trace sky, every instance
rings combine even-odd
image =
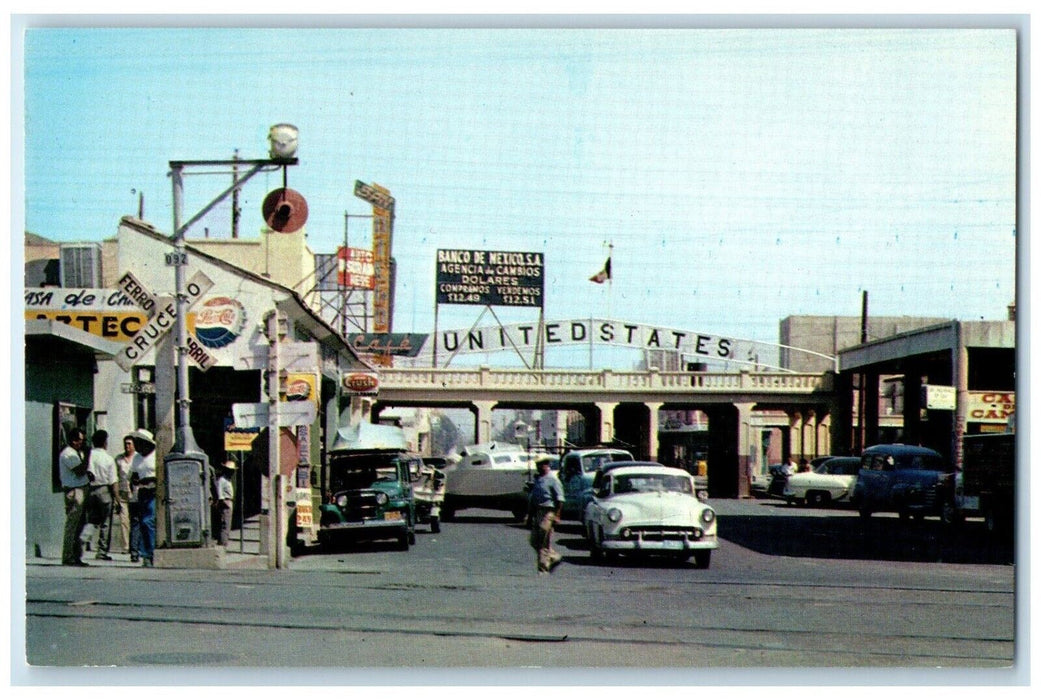
[[[269,125],[288,121],[299,128],[299,164],[288,171],[288,185],[307,197],[309,245],[315,252],[333,252],[344,243],[345,217],[370,214],[369,205],[352,195],[355,180],[385,185],[396,199],[393,256],[398,264],[394,331],[434,330],[434,271],[437,248],[528,251],[545,253],[547,319],[615,319],[777,343],[779,322],[791,314],[860,316],[863,291],[872,315],[1004,320],[1016,293],[1016,37],[1013,29],[233,29],[29,28],[24,41],[24,226],[27,231],[58,241],[102,240],[115,234],[120,216],[136,213],[143,192],[145,219],[168,232],[172,221],[168,161],[266,157]],[[256,237],[262,226],[260,204],[282,175],[260,175],[243,189],[240,237]],[[231,181],[224,175],[188,177],[185,187],[185,212],[198,211]],[[443,305],[439,309],[439,328],[468,328],[480,314],[481,306]],[[222,205],[187,234],[229,238],[230,210]],[[346,219],[352,247],[371,245],[371,225],[367,219]],[[535,321],[536,309],[495,309],[503,323]],[[611,282],[602,286],[589,281],[610,254]]]

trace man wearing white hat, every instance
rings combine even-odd
[[[131,485],[137,489],[138,532],[139,556],[144,567],[154,567],[154,551],[156,539],[156,521],[155,506],[156,484],[155,443],[152,432],[139,428],[130,434],[135,443],[136,454],[131,465]]]
[[[231,480],[237,467],[235,460],[228,459],[223,463],[220,476],[216,484],[217,502],[219,517],[218,544],[222,546],[227,546],[230,536],[234,498],[234,486]]]

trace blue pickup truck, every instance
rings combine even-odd
[[[565,501],[562,511],[562,518],[566,520],[581,520],[584,508],[590,497],[594,475],[603,464],[610,462],[632,460],[632,454],[626,450],[604,447],[571,450],[561,457],[558,477],[564,487]]]

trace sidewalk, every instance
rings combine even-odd
[[[232,530],[229,542],[220,556],[221,569],[267,569],[267,555],[260,554],[260,535],[258,518],[251,518],[244,522],[241,529]],[[94,567],[107,568],[143,568],[141,561],[132,562],[129,553],[118,551],[110,551],[111,560],[96,559],[96,551],[94,547],[89,550],[84,550],[82,559],[88,566],[82,569]],[[26,560],[26,566],[61,566],[60,558],[31,557]],[[155,568],[170,568],[157,565]]]

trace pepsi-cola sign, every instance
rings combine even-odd
[[[224,347],[234,342],[241,334],[246,322],[246,315],[244,307],[235,299],[224,296],[217,296],[207,300],[197,307],[195,316],[194,331],[196,337],[203,346],[216,349]]]

